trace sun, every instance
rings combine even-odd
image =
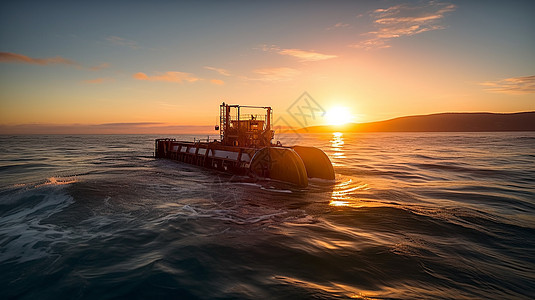
[[[351,122],[353,118],[353,117],[350,111],[347,107],[337,106],[335,106],[327,111],[325,116],[327,124],[330,125],[343,125]]]

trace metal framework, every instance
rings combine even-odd
[[[230,105],[223,102],[220,106],[220,133],[221,143],[226,146],[249,147],[254,148],[267,147],[271,146],[271,141],[273,138],[272,120],[273,116],[273,112],[271,107],[239,105]],[[266,110],[261,114],[251,114],[244,118],[242,116],[242,108],[257,109]]]

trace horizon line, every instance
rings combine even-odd
[[[215,135],[220,133],[215,130],[213,125],[182,125],[170,123],[149,121],[147,122],[115,122],[91,124],[92,123],[74,123],[68,124],[46,123],[1,124],[0,125],[0,135],[37,134],[85,134],[89,135],[94,134],[211,134]],[[398,119],[414,117],[420,117],[437,115],[456,114],[477,115],[475,114],[509,115],[527,113],[535,113],[535,111],[521,111],[517,112],[449,112],[433,113],[417,115],[410,115],[397,117],[384,120],[367,122],[351,122],[341,125],[336,125],[324,124],[298,128],[290,126],[282,126],[281,129],[307,130],[307,128],[330,127],[335,131],[341,128],[364,124],[385,122]],[[188,133],[178,133],[175,131],[185,131]]]

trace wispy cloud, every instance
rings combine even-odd
[[[221,68],[212,67],[208,66],[206,66],[203,68],[214,71],[220,74],[225,76],[229,76],[231,75],[230,72],[225,69]]]
[[[330,30],[342,28],[346,28],[350,27],[350,24],[339,22],[334,25],[327,28],[326,30]]]
[[[252,49],[256,50],[260,50],[264,52],[269,52],[280,51],[280,47],[279,47],[276,45],[260,44],[260,45]]]
[[[143,72],[139,72],[135,74],[133,74],[133,78],[138,80],[155,81],[160,81],[180,83],[187,82],[195,82],[201,80],[201,78],[199,78],[190,73],[180,72],[169,71],[164,73],[158,73],[157,75],[149,76]]]
[[[98,65],[90,67],[86,67],[77,62],[76,61],[58,56],[50,58],[33,58],[22,54],[7,52],[0,52],[0,63],[17,63],[39,65],[43,66],[52,65],[66,65],[75,67],[79,69],[82,69],[94,71],[98,71],[109,67],[110,65],[107,63],[102,63]]]
[[[496,81],[491,81],[480,83],[480,85],[487,86],[486,90],[490,92],[504,93],[509,94],[522,94],[535,93],[535,75],[530,76],[513,77],[500,80]]]
[[[95,79],[85,80],[81,81],[82,83],[87,84],[100,84],[108,82],[112,82],[116,80],[112,78],[97,78]]]
[[[290,49],[282,49],[276,45],[265,45],[265,44],[258,48],[256,48],[266,52],[274,52],[281,55],[291,56],[300,59],[301,62],[314,61],[318,61],[330,59],[338,57],[336,55],[326,54],[321,53],[310,50],[294,49],[296,48]]]
[[[410,36],[429,31],[442,29],[445,27],[439,23],[444,17],[446,13],[454,11],[457,7],[453,4],[431,1],[421,5],[415,5],[403,4],[394,6],[384,9],[378,9],[369,14],[373,20],[376,29],[365,34],[371,37],[367,39],[351,46],[357,48],[371,49],[378,48],[386,48],[390,47],[388,42],[392,39],[398,38],[406,36]]]
[[[213,84],[218,85],[224,85],[224,81],[222,80],[216,79],[212,79],[209,81]]]
[[[137,42],[116,36],[109,36],[105,39],[115,45],[129,47],[133,49],[138,49],[139,47],[137,43]]]
[[[175,134],[178,132],[184,132],[198,134],[213,134],[213,126],[201,126],[179,125],[157,122],[134,122],[132,123],[117,123],[95,124],[32,124],[6,125],[0,124],[0,134],[133,134]]]
[[[21,63],[39,65],[45,65],[62,64],[74,66],[79,66],[79,64],[75,61],[58,56],[51,58],[34,58],[30,57],[20,54],[8,52],[0,52],[0,62],[5,63]]]
[[[104,69],[109,68],[109,63],[102,63],[100,64],[89,68],[89,70],[94,71],[98,71]]]
[[[324,54],[312,51],[308,51],[299,49],[283,49],[277,52],[280,53],[278,54],[292,56],[300,59],[301,62],[312,61],[319,61],[335,58],[338,56],[334,55]]]
[[[255,78],[247,78],[253,80],[268,81],[272,82],[279,81],[287,81],[292,79],[301,73],[300,71],[292,68],[282,67],[277,67],[273,68],[265,68],[253,70],[253,73],[260,76]]]

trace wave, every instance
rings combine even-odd
[[[0,198],[0,244],[2,248],[0,255],[0,262],[16,262],[21,263],[42,258],[52,254],[52,247],[55,242],[64,240],[70,232],[58,226],[46,223],[45,220],[55,214],[59,213],[74,202],[73,198],[67,194],[62,186],[65,182],[58,183],[56,179],[30,188],[17,188],[7,192],[3,192]]]

